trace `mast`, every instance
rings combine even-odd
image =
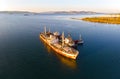
[[[45,36],[46,34],[46,25],[44,28]]]
[[[80,40],[82,40],[81,33],[80,35]]]
[[[62,34],[62,46],[64,46],[64,31]]]
[[[49,29],[49,34],[50,32],[50,27]]]
[[[71,38],[70,32],[69,34],[68,32],[68,37]]]

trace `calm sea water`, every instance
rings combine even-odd
[[[89,16],[94,16],[92,15],[51,15],[53,16],[48,15],[32,16],[14,15],[10,15],[0,14],[0,79],[120,79],[120,25],[104,24],[97,23],[93,23],[69,19],[72,17],[80,17],[78,18]],[[83,46],[78,46],[78,49],[80,53],[76,61],[65,58],[57,54],[42,42],[39,37],[39,33],[42,32],[45,25],[53,31],[65,32],[65,36],[67,33],[71,33],[73,39],[78,39],[80,34],[81,34],[85,42]]]

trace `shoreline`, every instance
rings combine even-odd
[[[105,15],[107,16],[94,17],[90,17],[80,18],[72,18],[70,19],[81,20],[90,22],[99,23],[112,24],[120,24],[120,15],[113,15],[115,16],[111,15],[112,16],[108,15],[110,16]]]

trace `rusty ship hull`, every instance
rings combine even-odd
[[[61,49],[56,47],[56,46],[49,43],[46,38],[45,35],[40,33],[40,39],[44,41],[48,46],[49,44],[49,48],[50,47],[57,53],[63,56],[68,58],[73,59],[75,60],[77,57],[79,53],[78,51],[74,54],[72,54]]]

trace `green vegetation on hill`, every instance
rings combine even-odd
[[[90,17],[82,18],[82,20],[92,22],[102,23],[113,24],[120,24],[120,16],[116,16],[112,17],[114,16],[109,17],[111,16],[108,16],[104,17]]]

